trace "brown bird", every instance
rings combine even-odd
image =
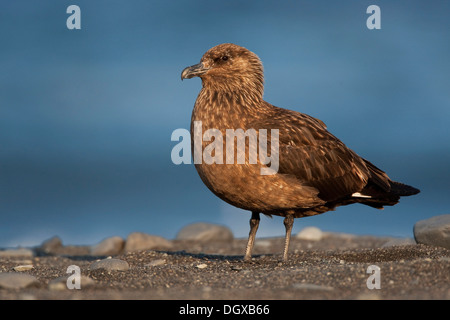
[[[218,157],[214,163],[203,162],[194,164],[204,184],[218,197],[235,206],[252,212],[248,242],[243,260],[250,260],[253,246],[260,219],[259,214],[283,216],[286,231],[283,261],[287,260],[291,232],[294,218],[310,216],[333,210],[339,206],[359,203],[380,209],[387,205],[395,205],[401,196],[409,196],[421,192],[416,188],[391,180],[387,174],[368,161],[359,156],[328,131],[323,122],[308,115],[274,106],[263,100],[264,81],[262,64],[257,55],[243,47],[228,42],[216,46],[207,51],[201,59],[200,63],[186,68],[182,71],[181,79],[200,77],[202,81],[202,88],[196,100],[191,119],[191,136],[193,152],[204,151],[211,142],[202,140],[201,149],[194,143],[200,138],[199,133],[214,129],[226,136],[227,129],[255,130],[261,136],[262,128],[268,131],[278,130],[278,169],[272,174],[261,174],[261,169],[269,167],[266,162],[259,160],[255,163],[250,161],[249,154],[256,148],[249,143],[245,145],[245,163],[218,161],[223,155],[218,153],[214,155]],[[238,152],[236,143],[231,149],[226,145],[226,152]],[[275,145],[270,136],[267,149],[272,151],[271,146]],[[196,130],[196,123],[201,125],[201,131]]]

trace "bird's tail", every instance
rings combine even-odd
[[[368,161],[366,159],[366,164],[371,173],[371,177],[366,187],[357,194],[355,201],[375,208],[381,209],[386,205],[391,206],[397,204],[399,201],[400,197],[414,195],[420,192],[420,190],[416,188],[399,182],[393,181],[381,170]]]
[[[421,191],[420,190],[416,188],[399,182],[391,181],[390,184],[391,184],[391,188],[390,193],[393,194],[400,196],[409,196],[417,194]]]

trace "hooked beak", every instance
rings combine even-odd
[[[203,63],[201,63],[191,66],[188,67],[183,70],[181,74],[181,80],[185,79],[189,79],[195,77],[200,76],[206,73],[210,68],[208,68],[204,67]]]

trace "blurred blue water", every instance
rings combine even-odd
[[[325,230],[378,235],[412,236],[412,226],[416,221],[447,212],[450,191],[450,136],[448,128],[450,117],[450,44],[448,15],[449,1],[436,1],[431,5],[421,1],[376,1],[381,8],[382,30],[368,30],[366,25],[368,1],[246,1],[56,1],[21,1],[0,2],[0,246],[35,245],[56,234],[69,244],[90,244],[112,235],[126,236],[132,231],[141,231],[172,238],[183,225],[198,221],[226,224],[239,237],[247,236],[249,213],[232,207],[218,199],[202,184],[192,164],[175,166],[170,159],[171,148],[177,143],[170,141],[172,130],[189,127],[191,111],[201,85],[199,79],[180,82],[181,69],[198,62],[205,51],[216,44],[230,42],[244,46],[258,54],[264,63],[266,80],[265,99],[275,105],[307,113],[323,120],[331,131],[355,151],[386,171],[394,179],[421,188],[421,195],[403,199],[399,205],[380,211],[359,205],[349,206],[319,216],[295,220],[294,233],[310,224]],[[281,218],[262,219],[258,236],[282,235],[284,231]],[[66,8],[73,3],[81,7],[82,30],[68,30]]]

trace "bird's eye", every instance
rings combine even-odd
[[[223,55],[221,59],[224,61],[226,61],[230,58],[229,57],[225,55],[224,57]]]

